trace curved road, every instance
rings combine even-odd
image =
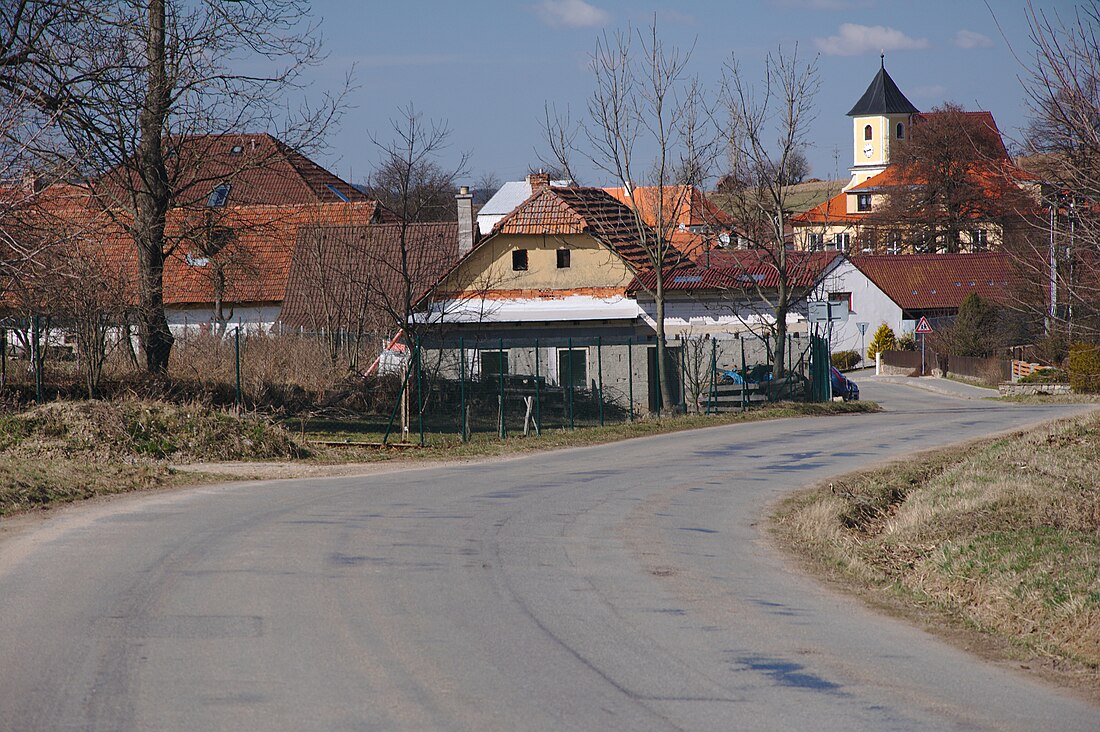
[[[65,511],[0,542],[0,730],[765,730],[1090,729],[1100,728],[1100,709],[1007,669],[975,659],[900,621],[884,618],[798,574],[769,546],[759,525],[770,503],[796,487],[887,458],[1065,414],[1072,410],[966,401],[886,384],[864,383],[864,395],[886,404],[887,413],[725,427],[487,463],[398,471],[357,478],[244,483],[133,497]]]

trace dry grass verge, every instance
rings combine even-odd
[[[775,536],[813,569],[871,600],[949,633],[963,632],[970,647],[1050,673],[1100,699],[1100,483],[1096,479],[1096,456],[1100,448],[1100,412],[1086,416],[844,477],[801,493],[783,502],[773,518]]]
[[[285,430],[260,419],[238,418],[230,414],[193,405],[180,406],[144,401],[114,402],[56,402],[17,414],[0,416],[0,515],[99,495],[181,483],[167,461],[210,460],[281,459],[303,456],[304,452]]]

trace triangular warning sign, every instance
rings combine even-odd
[[[934,332],[927,319],[927,318],[922,316],[919,321],[916,327],[915,332],[919,334],[924,334]]]

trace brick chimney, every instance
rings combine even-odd
[[[459,257],[463,256],[473,248],[475,236],[472,196],[467,186],[461,186],[456,198],[458,217],[458,253]]]
[[[530,184],[533,194],[550,186],[550,174],[543,172],[529,174],[526,181]]]

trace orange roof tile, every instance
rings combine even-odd
[[[903,309],[910,310],[958,308],[968,294],[974,293],[986,299],[1003,300],[1013,276],[1012,264],[1008,254],[989,252],[970,254],[933,254],[853,256],[851,262]]]

